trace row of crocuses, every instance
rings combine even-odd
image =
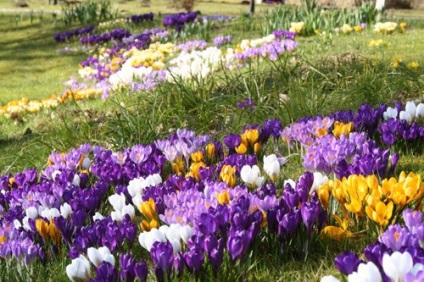
[[[101,49],[99,55],[90,57],[85,61],[81,63],[80,75],[86,82],[82,83],[73,78],[65,83],[68,89],[59,97],[53,97],[39,101],[29,101],[25,99],[11,102],[0,108],[0,115],[11,116],[27,112],[37,112],[44,108],[54,108],[70,99],[78,100],[102,96],[105,100],[111,91],[124,88],[132,92],[143,90],[150,90],[154,88],[161,82],[166,80],[170,81],[178,79],[190,80],[194,77],[204,78],[221,67],[236,68],[244,66],[253,58],[266,58],[275,61],[280,55],[297,47],[297,43],[293,39],[295,35],[291,32],[279,31],[266,37],[252,40],[243,40],[236,49],[230,48],[224,49],[223,44],[231,41],[231,37],[218,37],[214,39],[215,44],[222,47],[208,47],[207,41],[191,41],[176,45],[172,43],[159,43],[167,38],[167,31],[156,29],[152,29],[136,35],[131,35],[125,30],[112,30],[106,37],[112,37],[119,42],[109,49]]]
[[[386,177],[387,173],[393,174],[398,158],[396,153],[379,148],[370,131],[385,123],[385,117],[396,121],[393,108],[382,105],[374,110],[365,104],[356,112],[338,112],[330,116],[304,119],[283,129],[280,120],[265,121],[262,126],[246,126],[241,134],[229,134],[220,142],[212,139],[207,135],[197,136],[190,130],[179,130],[167,139],[144,145],[138,145],[116,152],[102,147],[85,144],[66,153],[53,152],[48,158],[49,166],[39,173],[34,169],[0,177],[0,256],[9,259],[14,258],[28,265],[35,260],[54,260],[66,254],[70,263],[65,269],[70,280],[132,281],[137,277],[142,281],[153,275],[159,280],[191,274],[197,277],[223,275],[219,270],[238,263],[243,264],[244,259],[255,253],[264,238],[268,238],[269,248],[278,251],[284,258],[305,256],[322,233],[336,240],[352,236],[357,232],[363,232],[367,224],[369,236],[393,237],[396,242],[402,233],[393,233],[405,207],[417,208],[423,196],[424,186],[419,175],[401,173],[399,177]],[[296,181],[282,178],[281,168],[288,160],[274,154],[266,155],[263,148],[272,142],[282,150],[286,146],[303,153],[304,162],[309,158],[308,149],[321,145],[321,153],[335,149],[325,161],[333,168],[344,162],[358,169],[345,169],[346,178],[327,181],[338,172],[324,169],[325,174],[306,172]],[[408,240],[408,251],[415,260],[423,251],[417,242],[424,239],[424,232],[410,231],[415,241]],[[389,243],[383,241],[387,248],[379,246],[371,254],[390,257],[393,262],[400,256],[394,251],[404,252],[404,245],[391,251]],[[362,265],[350,267],[351,255],[337,259],[347,262],[340,266],[351,278],[362,274]],[[343,142],[332,147],[328,141],[330,137],[340,141],[346,140],[353,143],[353,149],[348,149]],[[374,267],[366,266],[384,272],[384,263]],[[311,140],[303,142],[304,134],[311,136]],[[350,124],[342,124],[348,117],[352,120]],[[345,153],[343,160],[332,160]],[[398,142],[409,142],[400,136]],[[338,201],[341,211],[334,209]],[[334,220],[339,223],[339,227],[332,225]],[[365,115],[364,109],[369,109],[369,114]],[[405,111],[412,107],[409,103]]]

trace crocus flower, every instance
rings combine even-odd
[[[382,277],[380,272],[376,265],[372,262],[367,262],[369,263],[361,263],[359,264],[357,272],[355,272],[351,273],[348,277],[348,282],[359,282],[357,281],[366,282],[382,282]]]
[[[280,162],[275,154],[272,154],[268,156],[264,156],[263,163],[264,161],[264,170],[273,181],[275,182],[280,172]],[[282,161],[284,165],[285,162],[286,161]]]
[[[101,247],[97,249],[93,247],[91,247],[87,249],[87,255],[90,261],[97,267],[99,267],[102,263],[103,262],[107,262],[114,266],[115,264],[115,259],[113,255],[110,252],[109,248],[105,247]]]
[[[390,255],[386,253],[383,256],[382,265],[385,273],[392,281],[397,282],[403,281],[404,276],[412,269],[413,265],[413,261],[411,255],[407,252],[401,253],[396,251]]]
[[[83,256],[81,255],[77,258],[72,260],[71,264],[66,266],[66,272],[68,276],[71,281],[88,281],[90,277],[90,265],[89,261]]]
[[[346,251],[342,254],[337,256],[335,259],[334,263],[336,268],[341,272],[346,275],[350,275],[352,273],[356,271],[361,261],[357,255],[353,253]]]
[[[260,176],[261,174],[258,166],[254,165],[255,166],[244,165],[246,166],[243,166],[240,172],[240,176],[241,178],[249,187],[256,188],[261,186],[264,180],[264,178]]]

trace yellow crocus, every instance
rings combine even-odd
[[[374,190],[379,188],[379,183],[377,177],[373,174],[374,175],[370,175],[366,177],[367,184],[370,190]]]
[[[230,196],[227,190],[224,190],[220,193],[219,193],[216,195],[218,203],[224,205],[228,204],[230,201]]]
[[[346,124],[342,122],[337,121],[336,120],[334,124],[333,135],[337,138],[341,138],[339,137],[343,134],[347,136],[348,136],[351,131],[352,131],[354,126],[353,122],[350,122]]]
[[[350,201],[344,205],[346,209],[347,210],[359,216],[362,216],[363,214],[363,208],[362,201],[356,198],[350,198]]]
[[[349,225],[347,220],[346,219],[342,219],[338,216],[334,214],[332,216],[336,221],[340,227],[332,226],[327,226],[322,230],[321,234],[323,234],[331,239],[339,241],[343,238],[346,237],[352,237],[353,235],[354,234],[347,230]]]
[[[318,190],[318,196],[321,203],[324,208],[324,209],[328,210],[330,191],[330,187],[327,182],[326,184],[321,185],[319,189]]]
[[[140,206],[140,210],[143,215],[150,220],[151,220],[155,219],[157,215],[155,207],[155,203],[153,199],[151,198],[148,199],[150,200],[141,203]]]
[[[49,228],[48,224],[45,220],[41,219],[37,219],[35,223],[36,229],[40,236],[45,240],[49,239],[48,238],[49,232]]]
[[[255,143],[253,149],[254,147],[254,153],[257,154],[259,153],[261,146],[261,144],[259,143]]]
[[[184,165],[183,161],[181,157],[178,157],[173,161],[171,165],[173,170],[176,174],[183,174],[185,172]]]
[[[345,191],[341,185],[341,181],[337,179],[333,180],[329,180],[329,186],[330,184],[332,194],[334,198],[338,201],[343,204],[346,200],[346,196]]]
[[[367,206],[365,209],[367,215],[370,219],[376,223],[381,226],[387,226],[392,216],[394,206],[392,201],[389,201],[386,205],[384,202],[380,201],[373,207],[374,206]]]
[[[189,173],[186,175],[193,177],[196,181],[200,181],[200,179],[199,172],[200,168],[204,168],[206,167],[205,163],[201,162],[195,162],[191,164]]]
[[[236,170],[236,167],[234,166],[228,165],[224,165],[221,170],[220,177],[221,180],[225,182],[226,182],[229,187],[234,187],[236,182],[235,174]]]
[[[244,131],[245,132],[241,135],[242,143],[247,145],[253,147],[256,142],[258,141],[259,135],[259,131],[256,129],[248,129]]]
[[[191,159],[195,162],[202,162],[204,161],[204,157],[203,152],[199,151],[195,152],[191,154]]]
[[[407,68],[410,69],[416,70],[419,69],[420,65],[418,62],[411,62],[407,64]]]
[[[207,145],[205,149],[207,158],[212,159],[214,158],[215,154],[215,145],[212,143],[211,143]]]
[[[150,231],[150,226],[148,221],[146,220],[142,220],[142,222],[140,224],[140,228],[144,231]]]
[[[235,148],[236,152],[239,154],[246,154],[247,152],[248,147],[247,146],[245,143],[241,143],[240,145]]]
[[[54,223],[53,219],[51,219],[49,224],[48,225],[48,233],[51,239],[56,246],[58,246],[61,244],[61,240],[62,236],[60,231],[57,228]]]

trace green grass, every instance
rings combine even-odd
[[[99,100],[83,101],[68,104],[51,111],[46,111],[12,120],[0,118],[0,170],[2,174],[20,172],[26,168],[37,167],[41,169],[47,165],[47,157],[52,150],[66,151],[83,143],[88,142],[117,150],[140,143],[146,143],[167,136],[178,128],[185,127],[221,140],[223,136],[231,132],[239,133],[246,124],[260,124],[266,119],[281,118],[285,126],[301,117],[329,113],[340,109],[355,110],[364,102],[376,105],[397,100],[405,101],[411,99],[422,101],[424,97],[424,50],[419,46],[424,46],[423,22],[410,20],[406,34],[380,35],[368,31],[361,34],[339,35],[324,39],[316,36],[299,39],[300,46],[292,56],[283,57],[277,63],[265,62],[242,70],[217,72],[211,79],[202,81],[196,86],[180,81],[164,84],[155,91],[130,95],[123,90],[105,103]],[[55,51],[58,46],[52,39],[54,33],[65,30],[63,25],[54,26],[47,14],[41,22],[36,20],[31,24],[27,18],[16,23],[14,15],[0,15],[0,33],[7,35],[0,37],[0,81],[2,88],[0,103],[23,97],[39,99],[64,90],[62,82],[77,74],[78,62],[85,59],[85,55],[61,56]],[[253,264],[239,268],[239,277],[247,281],[319,281],[323,275],[333,274],[338,275],[333,266],[334,256],[346,249],[358,252],[374,239],[359,236],[339,243],[320,241],[305,260],[293,259],[288,255],[281,258],[275,255],[279,250],[278,244],[268,238],[258,244],[252,256]],[[45,281],[45,276],[54,281],[66,281],[65,266],[70,261],[61,256],[60,262],[45,265],[35,264],[30,272],[14,271],[22,268],[15,263],[9,264],[4,260],[0,260],[0,277],[10,276],[11,281]],[[254,18],[251,26],[242,28],[235,21],[213,31],[213,35],[233,32],[237,41],[248,37],[260,37],[260,26],[262,18]],[[398,169],[424,174],[424,162],[422,156],[402,155]],[[300,155],[293,155],[283,170],[284,178],[296,179],[302,172]],[[392,56],[400,56],[405,62],[416,61],[422,65],[418,72],[403,68],[393,71],[389,66]],[[245,6],[230,4],[213,4],[202,2],[195,9],[208,5],[207,13],[229,9],[233,15],[239,15]],[[255,100],[255,112],[242,111],[234,105],[245,97]],[[372,48],[368,46],[369,40],[382,39],[391,43],[387,48]],[[131,10],[140,3],[130,0],[119,6],[121,10]],[[287,94],[288,101],[281,101],[279,94]],[[136,10],[141,13],[151,11],[147,9]],[[264,149],[270,152],[274,149],[270,147]],[[421,15],[418,11],[413,17]]]

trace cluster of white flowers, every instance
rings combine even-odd
[[[405,106],[405,109],[399,112],[397,108],[395,107],[388,107],[384,113],[383,114],[384,119],[387,120],[391,118],[398,118],[402,120],[406,120],[409,124],[410,123],[415,119],[421,118],[424,117],[424,103],[420,103],[417,105],[412,101],[408,101]]]
[[[182,225],[178,224],[164,225],[160,226],[159,229],[154,228],[147,232],[140,233],[139,238],[139,242],[141,246],[150,252],[151,248],[155,242],[166,242],[168,241],[172,244],[174,253],[175,254],[181,251],[181,241],[183,241],[186,245],[193,233],[193,228],[188,225]]]
[[[374,28],[374,32],[375,31],[379,33],[387,34],[388,33],[392,33],[397,29],[398,25],[397,23],[393,22],[385,22],[383,23],[379,22],[378,24],[377,22]]]

